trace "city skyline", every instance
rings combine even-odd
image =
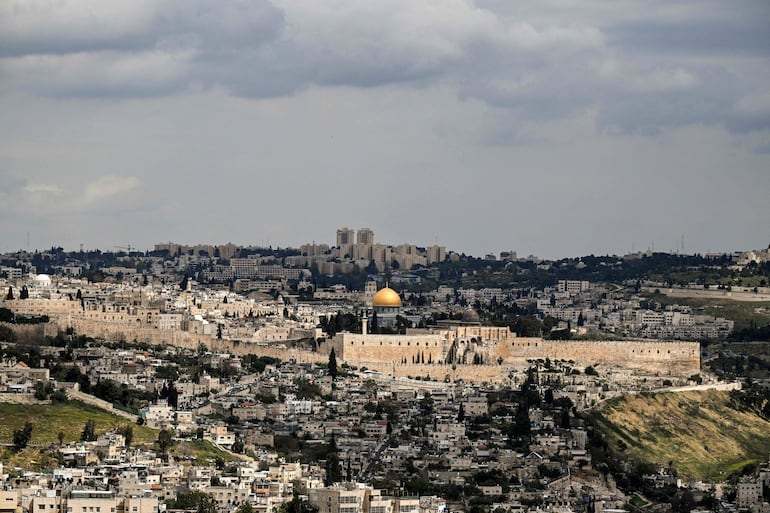
[[[285,0],[223,3],[212,0],[111,3],[83,0],[72,2],[28,0],[0,5],[0,252],[59,246],[69,249],[126,246],[149,249],[157,242],[257,244],[287,247],[315,241],[332,244],[336,227],[372,227],[379,242],[432,245],[476,256],[510,250],[551,259],[596,254],[619,254],[648,249],[700,253],[765,248],[770,242],[770,87],[770,6],[760,0],[733,6],[715,1],[586,3],[476,1],[316,2],[306,5]]]

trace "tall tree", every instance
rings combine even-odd
[[[31,438],[33,427],[31,422],[27,421],[22,429],[14,430],[13,433],[13,442],[14,448],[17,452],[27,447]]]
[[[325,470],[326,470],[325,482],[326,486],[331,486],[332,484],[340,482],[342,479],[342,469],[338,454],[334,451],[329,453],[326,460]]]
[[[134,434],[133,430],[133,426],[129,424],[121,425],[117,430],[118,433],[124,436],[125,440],[125,446],[130,447],[132,443]]]
[[[81,441],[94,441],[97,439],[96,432],[96,425],[94,419],[89,419],[86,423],[83,430],[81,434]]]
[[[167,451],[174,444],[173,437],[173,432],[164,429],[159,432],[156,442],[157,445],[164,461],[167,460]]]
[[[10,285],[5,299],[8,300],[14,300],[13,288]]]
[[[195,490],[187,492],[179,493],[176,499],[166,501],[167,509],[173,509],[191,511],[198,513],[218,513],[219,508],[215,499],[212,495],[199,490]]]
[[[338,372],[337,364],[336,355],[334,348],[332,348],[329,354],[328,369],[329,375],[334,379],[336,379]]]

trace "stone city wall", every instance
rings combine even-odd
[[[376,362],[392,364],[429,362],[436,363],[442,361],[447,350],[446,338],[440,334],[404,335],[367,335],[351,333],[338,333],[330,343],[335,350],[337,357],[353,365],[360,363]]]
[[[70,327],[77,333],[108,341],[146,342],[152,345],[169,345],[197,351],[202,343],[211,352],[225,352],[238,355],[253,354],[273,357],[285,361],[293,359],[299,362],[328,362],[328,352],[324,354],[288,347],[289,341],[281,341],[270,344],[221,339],[205,335],[199,335],[188,332],[126,326],[114,324],[109,322],[74,318],[68,319],[63,318],[44,324],[24,325],[1,323],[14,330],[20,342],[33,337],[38,340],[46,336],[55,336],[59,331],[63,331]]]
[[[698,342],[638,341],[568,341],[544,340],[540,338],[512,338],[508,340],[483,344],[484,365],[456,364],[457,368],[479,369],[483,367],[500,370],[500,365],[521,370],[528,366],[527,360],[545,359],[571,361],[577,366],[602,366],[602,370],[619,369],[631,370],[640,374],[679,377],[687,377],[700,372],[700,348]],[[349,364],[379,370],[384,364],[390,374],[398,371],[398,376],[407,376],[412,370],[399,370],[410,364],[443,364],[449,345],[445,337],[438,335],[367,335],[344,333],[336,336],[332,343],[339,360]]]
[[[47,336],[54,336],[58,333],[58,328],[55,323],[50,322],[46,323],[32,324],[17,324],[4,322],[0,322],[0,325],[9,328],[15,333],[17,342],[23,343],[39,341]]]
[[[61,317],[58,324],[34,325],[9,325],[20,339],[43,335],[55,335],[57,331],[72,327],[77,333],[107,340],[119,340],[145,342],[155,345],[163,344],[195,350],[202,344],[212,351],[275,357],[283,361],[312,362],[323,363],[328,361],[329,351],[334,348],[339,362],[359,367],[365,367],[398,376],[429,376],[443,380],[452,366],[443,363],[454,339],[445,332],[427,333],[416,335],[367,335],[347,333],[338,334],[332,341],[320,344],[317,352],[291,347],[291,341],[277,341],[269,343],[257,343],[222,339],[186,332],[127,326],[103,321]],[[545,359],[571,361],[577,366],[600,366],[599,370],[629,370],[642,375],[687,377],[700,372],[700,350],[698,342],[638,341],[562,341],[498,336],[496,340],[485,339],[480,342],[466,342],[458,337],[455,341],[462,350],[466,345],[483,357],[483,365],[456,364],[454,375],[458,379],[480,382],[493,380],[495,374],[498,380],[504,380],[510,371],[526,369],[529,360]],[[484,333],[490,338],[493,333]]]
[[[506,344],[497,344],[490,350],[494,359],[501,358],[506,362],[531,359],[572,360],[578,365],[587,366],[597,365],[633,370],[645,374],[687,377],[700,372],[700,345],[696,342],[664,341],[569,341],[545,340],[538,338],[520,338]]]

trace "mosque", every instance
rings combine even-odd
[[[396,291],[387,286],[375,292],[370,284],[368,290],[371,301],[371,316],[364,314],[361,333],[340,332],[336,334],[327,348],[334,348],[338,361],[396,376],[413,376],[428,375],[440,379],[458,379],[494,382],[504,381],[511,372],[524,371],[532,360],[545,359],[571,361],[577,366],[600,365],[655,376],[689,376],[700,371],[700,351],[698,342],[644,341],[563,341],[516,337],[507,326],[483,326],[475,311],[469,310],[460,321],[447,321],[429,328],[405,328],[405,332],[390,334],[382,333],[381,329],[387,327],[387,333],[392,333],[402,315],[402,299]]]
[[[401,315],[402,301],[398,293],[386,285],[386,286],[375,293],[372,299],[372,313],[371,322],[367,324],[367,317],[364,318],[364,323],[368,325],[368,329],[366,326],[361,330],[366,334],[369,328],[375,331],[379,328],[385,327],[392,328],[397,326],[398,322],[398,317]]]

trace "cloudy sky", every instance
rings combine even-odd
[[[505,250],[551,257],[622,253],[635,249],[678,250],[697,252],[763,248],[770,244],[770,4],[765,0],[653,0],[649,1],[505,0],[3,0],[0,4],[0,252],[32,247],[150,247],[159,242],[295,245],[310,241],[333,243],[336,228],[370,226],[378,243],[439,244],[474,255]]]

